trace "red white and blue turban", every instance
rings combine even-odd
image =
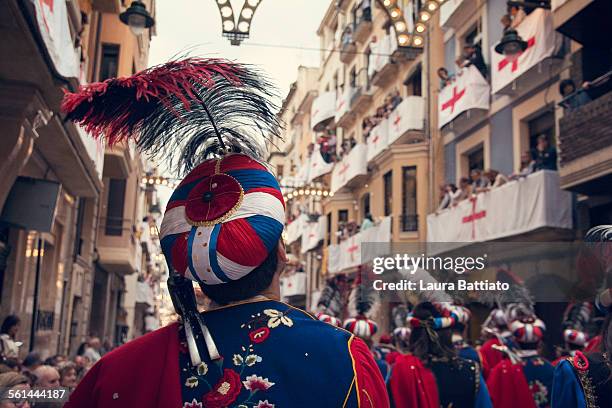
[[[344,321],[343,325],[346,330],[363,339],[369,339],[376,333],[378,328],[376,323],[369,319],[364,316],[358,316],[353,318],[349,318]]]
[[[543,321],[539,319],[535,318],[527,321],[516,320],[510,323],[509,327],[515,338],[519,343],[534,343],[538,342],[543,338],[546,327]]]
[[[341,326],[341,320],[336,317],[332,315],[321,312],[317,312],[315,316],[317,319],[326,323],[339,327]]]
[[[169,200],[160,229],[160,243],[169,264],[180,274],[201,284],[216,285],[240,279],[262,264],[269,254],[275,249],[283,231],[285,216],[284,200],[277,180],[261,163],[243,154],[232,154],[219,159],[205,161],[189,173],[176,189]]]

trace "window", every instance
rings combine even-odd
[[[108,189],[108,194],[106,218],[105,234],[113,236],[122,236],[125,197],[126,181],[125,179],[110,179]]]
[[[86,199],[81,197],[82,198],[78,198],[78,210],[77,214],[76,223],[74,243],[73,254],[74,260],[76,260],[77,256],[82,255],[83,243],[84,243],[83,236],[83,227],[85,212]]]
[[[282,165],[277,165],[276,172],[277,178],[280,179],[283,177],[284,171],[284,166]]]
[[[119,52],[120,48],[118,44],[102,44],[102,51],[100,67],[99,76],[98,80],[101,81],[111,78],[117,77],[118,73]]]
[[[332,218],[332,214],[331,212],[326,215],[327,219],[327,229],[326,240],[326,244],[329,245],[331,244],[331,236]]]
[[[354,65],[350,71],[350,84],[352,88],[356,88],[357,86],[357,75],[356,68]]]
[[[361,210],[362,220],[366,215],[371,213],[370,206],[370,193],[366,193],[362,196],[361,201],[361,207],[360,205]]]
[[[417,175],[416,166],[402,167],[402,217],[401,221],[402,227],[402,231],[418,231],[417,199]]]
[[[392,212],[392,201],[393,203],[392,194],[393,196],[392,187],[392,170],[383,175],[384,202],[384,215],[389,216]]]
[[[537,137],[540,135],[546,135],[551,146],[556,146],[555,135],[555,119],[553,111],[547,111],[527,122],[528,123],[529,137],[529,148],[530,150],[535,148],[537,143]]]
[[[475,169],[484,170],[484,149],[482,145],[478,145],[480,146],[475,149],[467,154],[468,168],[468,176],[471,171]]]
[[[422,96],[422,70],[420,64],[415,71],[404,81],[404,84],[407,88],[407,95]]]
[[[344,222],[348,222],[348,210],[344,209],[338,211],[338,221],[339,223]]]
[[[482,46],[482,37],[481,20],[479,19],[473,28],[467,32],[463,38],[463,42],[461,45],[461,50],[465,44],[472,44]]]

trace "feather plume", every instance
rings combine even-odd
[[[263,143],[266,139],[279,134],[280,126],[276,114],[277,107],[269,100],[276,95],[274,88],[266,78],[253,67],[219,59],[187,58],[173,61],[147,69],[127,78],[114,78],[82,87],[77,93],[66,93],[62,106],[67,119],[81,124],[93,137],[104,137],[110,146],[132,138],[142,150],[156,157],[167,159],[179,174],[185,174],[207,158],[219,156],[229,151],[241,152],[263,162],[264,149]]]

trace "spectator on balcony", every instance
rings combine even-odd
[[[470,184],[470,180],[466,177],[462,177],[459,182],[459,186],[454,193],[451,194],[451,205],[456,205],[460,202],[466,199],[470,196],[472,192],[472,188]]]
[[[391,111],[392,111],[401,103],[403,99],[400,94],[400,92],[398,89],[394,89],[394,90],[391,94],[391,102],[390,100],[391,106]]]
[[[491,188],[495,188],[507,183],[509,181],[507,177],[503,174],[496,170],[492,169],[488,169],[484,172],[484,176],[489,180]]]
[[[363,0],[360,5],[361,13],[362,11],[362,16],[361,21],[371,21],[371,0]]]
[[[488,69],[484,60],[483,54],[481,49],[479,45],[471,43],[464,44],[464,51],[463,58],[459,58],[458,65],[462,68],[467,67],[473,65],[477,68],[484,78],[487,78],[488,73]]]
[[[366,117],[362,122],[362,128],[364,139],[368,140],[367,139],[369,136],[371,131],[374,127],[374,125],[371,117]]]
[[[510,15],[509,14],[505,14],[501,17],[500,21],[502,25],[504,34],[509,28],[510,30],[512,23],[512,19]]]
[[[529,151],[525,151],[521,156],[521,168],[519,172],[512,174],[509,178],[509,180],[516,180],[521,178],[526,177],[534,172],[535,165],[535,161],[533,160]]]
[[[437,69],[437,74],[440,80],[440,89],[444,88],[452,82],[452,77],[453,76],[449,75],[448,71],[445,67],[441,67]]]
[[[436,212],[442,211],[450,206],[452,202],[452,198],[456,192],[458,187],[451,183],[447,183],[440,185],[440,202],[438,208]]]
[[[532,150],[532,158],[534,161],[534,171],[545,170],[557,170],[557,153],[555,148],[550,145],[547,135],[541,134],[543,135],[538,136],[536,148]]]
[[[589,82],[584,82],[582,87],[576,91],[576,86],[572,79],[566,79],[561,81],[559,85],[559,89],[560,93],[563,98],[561,104],[565,110],[570,111],[588,103],[591,99],[586,90],[589,88],[590,84]]]
[[[352,29],[350,25],[347,25],[344,30],[341,38],[342,48],[346,47],[351,44],[353,43],[352,36]]]
[[[363,231],[370,228],[374,226],[374,221],[372,215],[369,213],[367,213],[362,221],[360,228],[360,231]]]
[[[482,170],[478,169],[473,169],[470,173],[471,184],[472,188],[472,192],[475,194],[482,192],[487,191],[491,185],[490,180],[483,174]]]
[[[508,15],[509,13],[512,19],[511,28],[515,28],[526,18],[526,14],[523,8],[519,6],[519,5],[512,2],[509,2],[508,7]]]

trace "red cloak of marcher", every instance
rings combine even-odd
[[[396,357],[389,383],[390,390],[393,402],[395,407],[410,408],[440,408],[439,399],[436,381],[434,375],[430,370],[423,366],[422,362],[417,357],[410,355],[401,355]]]
[[[518,407],[525,408],[536,408],[535,402],[523,371],[522,364],[513,364],[507,359],[503,360],[492,369],[487,380],[487,385],[493,406],[496,408],[514,408]]]

